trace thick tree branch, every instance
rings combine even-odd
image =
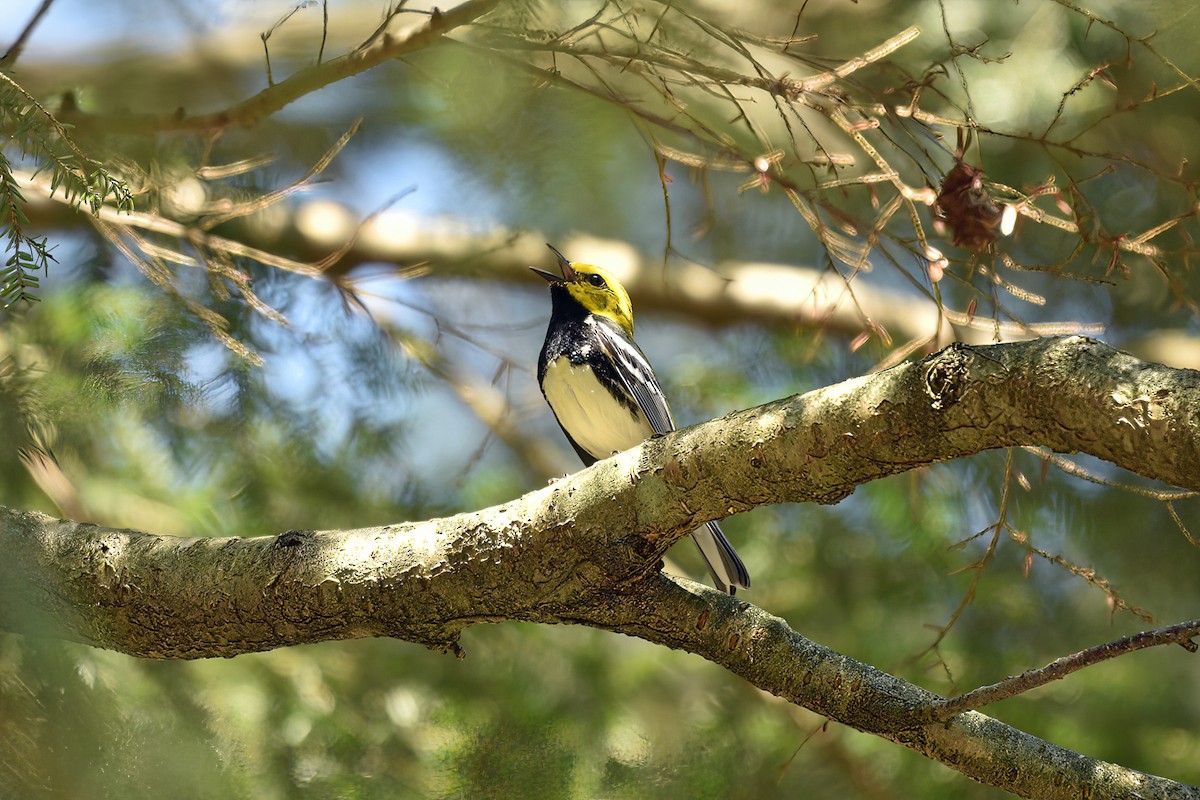
[[[3,589],[30,609],[42,608],[58,619],[66,609],[97,616],[73,621],[79,640],[143,655],[174,657],[235,654],[322,638],[392,634],[429,643],[446,642],[475,617],[525,617],[529,608],[589,590],[640,581],[666,549],[702,521],[778,502],[837,502],[866,481],[991,448],[1039,443],[1064,452],[1084,451],[1142,475],[1189,488],[1200,488],[1200,373],[1141,362],[1091,339],[1071,337],[983,347],[953,347],[923,360],[725,417],[657,439],[504,506],[438,520],[353,532],[304,533],[246,540],[178,539],[105,532],[77,523],[35,523],[24,533],[6,525]],[[168,595],[209,598],[218,606],[250,600],[255,613],[225,620],[204,610],[198,629],[174,617],[155,622],[154,636],[143,642],[138,625],[116,625],[115,610],[148,624],[158,612],[178,613]],[[277,609],[267,595],[283,584],[295,591],[333,590],[307,598],[297,619],[295,601]],[[0,605],[0,627],[21,630],[19,605]],[[264,630],[239,642],[232,631],[250,620],[260,621]],[[362,609],[345,593],[359,594],[373,606],[365,619],[355,617]],[[424,600],[434,591],[446,597],[432,607]],[[79,573],[63,572],[66,565],[86,567]]]
[[[701,654],[762,688],[833,719],[903,744],[981,781],[1030,797],[1200,797],[1200,791],[1071,753],[973,711],[932,723],[928,713],[943,699],[807,640],[778,619],[738,600],[656,572],[659,556],[700,522],[772,502],[838,501],[864,481],[989,448],[1033,444],[1096,455],[1145,476],[1200,489],[1200,374],[1139,361],[1093,340],[1074,337],[974,348],[956,346],[924,360],[728,416],[645,444],[503,506],[444,519],[352,531],[298,532],[248,539],[182,539],[100,528],[23,512],[0,510],[0,629],[56,635],[145,657],[182,658],[225,656],[320,640],[386,635],[456,651],[458,634],[471,624],[509,620],[588,624]]]
[[[972,710],[941,723],[917,724],[913,720],[943,700],[939,696],[808,640],[779,618],[753,606],[731,600],[716,591],[661,574],[637,590],[635,597],[606,597],[602,623],[588,617],[579,621],[697,654],[730,670],[761,689],[842,723],[909,747],[974,779],[1027,798],[1200,798],[1200,787],[1191,787],[1091,758],[1057,746]]]
[[[967,314],[923,297],[880,288],[860,277],[852,281],[831,270],[793,265],[727,261],[714,270],[693,263],[676,263],[664,281],[660,262],[644,258],[625,242],[589,237],[573,237],[556,244],[618,271],[623,283],[637,301],[638,308],[679,313],[714,325],[747,322],[805,327],[851,336],[868,333],[905,342],[925,341],[929,351],[953,341],[983,344],[995,339],[1014,340],[1043,334],[1100,333],[1104,326],[1070,321],[1024,324]],[[466,274],[529,284],[528,266],[544,258],[546,236],[539,232],[496,229],[484,236],[465,232],[466,225],[383,215],[357,226],[349,209],[324,200],[292,207],[271,226],[262,226],[253,217],[220,227],[221,236],[194,222],[186,223],[148,212],[129,212],[102,205],[96,218],[111,225],[158,234],[211,251],[248,259],[290,272],[353,284],[357,266],[423,264],[437,276]],[[17,172],[18,180],[28,199],[28,218],[40,228],[94,224],[94,218],[77,211],[51,192],[48,178]]]

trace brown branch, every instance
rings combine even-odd
[[[642,42],[632,38],[629,47],[619,48],[581,44],[565,35],[549,40],[541,40],[500,29],[493,31],[492,41],[506,50],[558,53],[579,58],[593,58],[611,62],[626,71],[642,64],[696,75],[719,85],[738,85],[756,89],[792,100],[807,94],[824,90],[862,68],[882,60],[920,36],[920,27],[910,26],[874,48],[830,70],[802,79],[762,75],[752,76],[663,49],[646,48]]]
[[[731,261],[712,269],[693,263],[676,263],[664,281],[660,263],[642,258],[625,243],[579,236],[559,245],[621,270],[621,279],[640,309],[675,312],[712,324],[745,322],[802,326],[845,335],[875,334],[901,340],[927,342],[926,350],[955,340],[983,344],[999,337],[1008,341],[1048,334],[1103,332],[1103,326],[1067,321],[1027,325],[973,315],[917,297],[877,288],[863,280],[848,281],[835,272],[805,266]],[[123,212],[103,205],[99,218],[111,224],[150,231],[299,274],[352,282],[358,265],[388,263],[403,265],[425,262],[436,275],[468,274],[528,284],[528,267],[544,257],[546,236],[538,232],[496,229],[482,236],[463,232],[463,226],[430,221],[418,226],[401,225],[386,217],[365,220],[359,229],[348,228],[340,237],[344,243],[331,254],[328,234],[317,235],[299,224],[301,206],[292,210],[282,227],[263,228],[249,221],[221,236],[211,234],[204,220],[187,224],[156,214]],[[48,179],[18,173],[17,177],[30,200],[26,210],[32,222],[43,227],[63,227],[83,223],[85,219],[50,195]]]
[[[1060,747],[973,710],[943,720],[914,722],[908,714],[924,715],[944,700],[935,694],[808,640],[783,620],[751,605],[734,602],[713,591],[660,575],[630,598],[624,595],[604,599],[605,623],[597,626],[697,654],[728,669],[762,690],[853,728],[899,743],[982,783],[999,787],[1018,796],[1048,800],[1086,798],[1200,798],[1200,787],[1187,786],[1091,758]]]
[[[93,116],[75,110],[63,119],[81,127],[92,127],[115,133],[148,134],[168,132],[221,130],[232,127],[251,127],[293,102],[321,88],[371,69],[387,61],[399,58],[432,45],[450,31],[470,23],[493,9],[500,0],[468,0],[449,11],[432,13],[426,24],[400,37],[385,34],[376,41],[338,57],[303,69],[230,108],[205,114],[191,115],[124,114],[109,116]]]
[[[1195,498],[1200,494],[1194,491],[1148,488],[1114,480],[1107,479],[1097,475],[1071,460],[1040,447],[1024,447],[1025,450],[1048,462],[1067,474],[1099,485],[1166,502]]]
[[[1044,667],[1030,670],[1020,675],[935,703],[931,710],[931,719],[944,722],[959,714],[1023,693],[1063,678],[1076,671],[1112,658],[1146,648],[1168,644],[1178,644],[1194,654],[1200,647],[1192,639],[1200,634],[1200,619],[1139,633],[1077,652],[1057,659]]]
[[[666,550],[702,521],[776,502],[837,502],[865,481],[987,449],[1037,443],[1064,451],[1084,451],[1146,476],[1200,489],[1200,432],[1191,420],[1200,403],[1200,374],[1142,362],[1092,340],[1074,337],[974,348],[956,346],[924,360],[738,413],[654,440],[502,506],[453,517],[352,531],[290,531],[273,537],[188,539],[114,530],[0,508],[0,629],[61,637],[155,659],[216,657],[333,639],[389,636],[459,653],[460,631],[474,624],[509,620],[590,625],[696,653],[783,699],[920,752],[977,780],[1025,796],[1055,798],[1200,797],[1199,790],[1067,751],[973,711],[930,721],[942,698],[807,640],[778,618],[740,600],[656,571]]]
[[[1068,0],[1053,0],[1060,5],[1088,19],[1090,24],[1098,24],[1108,28],[1124,38],[1127,43],[1136,43],[1144,48],[1181,79],[1188,86],[1194,89],[1200,90],[1200,81],[1190,75],[1160,53],[1151,43],[1153,36],[1134,37],[1124,31],[1122,27],[1112,20],[1100,16]]]
[[[451,358],[432,344],[388,323],[379,323],[389,338],[411,358],[416,360],[434,376],[445,383],[476,418],[485,425],[494,436],[510,448],[519,458],[533,477],[543,481],[561,476],[571,469],[572,463],[561,458],[561,451],[543,438],[531,436],[517,427],[513,421],[513,409],[504,392],[484,380],[462,364]]]
[[[406,572],[431,578],[454,565],[455,538],[482,542],[460,560],[467,565],[483,559],[474,577],[495,580],[482,585],[535,587],[538,597],[580,583],[606,587],[640,580],[671,545],[701,522],[775,502],[838,502],[864,482],[991,449],[1038,442],[1059,451],[1088,453],[1140,474],[1190,488],[1200,488],[1200,429],[1189,422],[1200,404],[1200,373],[1143,362],[1091,339],[1069,337],[981,347],[954,346],[926,359],[744,411],[656,439],[498,509],[363,533],[383,543],[375,560],[343,533],[320,539],[353,582],[369,571],[397,584],[389,591],[398,592]],[[93,624],[119,608],[140,608],[137,619],[150,619],[170,601],[151,586],[163,583],[184,597],[208,596],[226,580],[181,567],[184,562],[129,582],[81,574],[82,585],[36,598],[79,610],[79,639],[140,654],[145,628]],[[162,656],[225,655],[348,635],[337,626],[298,627],[288,608],[276,608],[262,637],[240,637],[215,629],[219,621],[197,628],[183,619],[163,618],[150,642]],[[11,556],[0,563],[0,572],[17,569],[11,580],[0,580],[0,591],[27,582],[36,569],[17,565],[52,564],[30,554],[37,541],[18,539],[0,548]],[[179,559],[197,559],[213,540],[158,540],[142,558],[113,563],[116,569],[154,564],[179,547]],[[385,609],[403,602],[399,593],[380,605],[351,613],[357,635],[400,635]],[[252,592],[281,577],[247,551],[245,581]],[[306,564],[303,585],[312,589],[328,577],[330,563]],[[507,612],[529,614],[528,593],[512,598],[511,589],[494,596],[515,603]],[[0,627],[16,626],[14,603],[0,603]],[[232,551],[270,549],[271,540],[248,540],[232,545]],[[129,594],[120,589],[122,581],[144,587]],[[173,584],[182,569],[191,585]],[[343,599],[320,600],[340,609]],[[571,570],[588,563],[581,577]],[[97,567],[117,555],[102,555]],[[63,547],[80,546],[62,538]]]
[[[0,60],[0,64],[10,69],[20,56],[28,39],[40,21],[52,4],[54,0],[42,0],[41,4],[36,10],[22,31]]]
[[[201,226],[182,223],[156,213],[124,210],[111,205],[100,205],[94,217],[73,214],[80,219],[97,220],[118,229],[137,229],[167,236],[201,249],[223,253],[235,257],[244,258],[285,271],[313,277],[324,274],[318,266],[277,255],[268,249],[251,246],[235,240],[209,233]],[[70,201],[52,192],[48,176],[26,177],[24,185],[33,189],[45,199],[68,205]],[[195,266],[197,262],[193,257],[182,253],[174,253],[174,259],[179,263]]]

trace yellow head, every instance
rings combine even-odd
[[[548,245],[557,257],[562,274],[561,278],[551,273],[535,268],[531,268],[555,287],[561,287],[569,298],[580,305],[588,313],[606,317],[617,323],[629,336],[633,335],[633,317],[631,301],[625,289],[611,272],[599,266],[570,262],[552,246]]]

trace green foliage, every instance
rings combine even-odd
[[[506,4],[485,26],[305,98],[251,129],[122,134],[143,110],[170,131],[179,114],[234,107],[264,81],[259,37],[220,29],[221,52],[248,38],[253,55],[195,72],[166,53],[79,65],[51,61],[51,78],[0,73],[0,220],[5,250],[4,305],[43,300],[0,326],[0,503],[172,535],[247,535],[414,520],[505,501],[543,480],[469,412],[442,362],[495,385],[520,436],[559,444],[565,470],[576,463],[539,397],[532,371],[548,311],[541,282],[513,288],[471,278],[473,253],[422,266],[433,278],[357,286],[334,269],[318,281],[296,266],[325,253],[286,252],[290,206],[255,201],[301,189],[369,209],[416,181],[400,208],[421,213],[416,238],[438,244],[434,212],[452,212],[491,249],[490,225],[614,236],[671,261],[661,278],[686,296],[671,268],[680,257],[720,268],[723,260],[815,265],[842,279],[848,307],[861,287],[928,310],[921,336],[955,313],[958,335],[1000,335],[1002,322],[1096,323],[1118,347],[1170,326],[1195,335],[1195,94],[1159,52],[1190,53],[1197,23],[1169,3],[1123,10],[1116,29],[1065,3],[901,3],[904,18],[841,2],[723,7],[597,4]],[[344,642],[201,663],[152,663],[75,646],[0,635],[0,797],[507,798],[1000,797],[901,747],[842,728],[765,695],[698,658],[595,631],[509,623],[468,629],[464,662],[392,640]],[[834,508],[766,508],[729,520],[725,528],[755,576],[747,598],[819,642],[944,694],[974,687],[1147,626],[1118,600],[1166,622],[1195,615],[1197,554],[1163,501],[1068,476],[1029,452],[936,466],[866,486]],[[834,330],[751,321],[704,326],[638,311],[639,336],[685,424],[866,373],[922,345],[872,334],[853,346]],[[987,711],[1066,747],[1187,782],[1200,783],[1200,691],[1193,657],[1174,647],[1120,659]],[[995,254],[970,253],[936,237],[928,207],[894,205],[895,187],[830,113],[843,110],[913,190],[935,185],[952,163],[953,125],[900,118],[895,110],[916,101],[921,109],[975,130],[985,174],[1082,229],[1073,235],[1026,218]],[[163,227],[78,232],[74,216],[35,234],[22,193],[25,167],[77,210],[130,208],[117,166],[132,162],[151,185],[139,209]],[[791,104],[753,84],[824,73],[912,25],[923,28],[917,42]],[[278,233],[279,267],[219,248],[261,225]],[[313,66],[316,28],[288,47],[271,40],[276,79]],[[54,92],[79,83],[90,127],[82,134],[45,111]],[[305,176],[359,115],[367,119],[318,185]],[[952,259],[942,283],[931,283],[916,226]],[[166,191],[188,177],[204,188],[203,203],[180,212]],[[689,545],[670,552],[667,570],[700,578],[704,568]],[[1200,531],[1195,499],[1172,505],[1193,537]],[[150,39],[144,3],[130,13],[130,36]],[[1120,248],[1175,219],[1143,243],[1163,248],[1147,257]],[[875,250],[859,265],[848,248],[875,235]],[[713,69],[737,70],[747,80],[727,85],[706,76]],[[809,202],[815,227],[781,191],[786,187]],[[754,158],[784,152],[756,184]],[[59,282],[41,287],[55,241]],[[1100,463],[1083,463],[1105,481],[1126,479]],[[379,23],[372,3],[360,38]],[[1060,192],[1034,196],[1053,175]]]
[[[5,239],[7,256],[3,269],[0,273],[0,300],[6,308],[18,302],[30,303],[38,299],[33,292],[40,283],[38,272],[48,270],[49,263],[53,258],[46,237],[39,238],[25,233],[27,222],[23,209],[24,199],[14,179],[10,162],[0,152],[0,238]]]
[[[35,293],[40,283],[38,272],[46,273],[53,258],[47,238],[27,233],[28,222],[23,209],[25,201],[13,173],[12,164],[3,151],[5,145],[13,145],[22,156],[36,164],[34,175],[49,171],[49,193],[60,192],[72,207],[86,206],[97,217],[102,206],[111,198],[117,210],[133,210],[133,198],[125,183],[99,162],[86,156],[72,139],[63,125],[7,73],[0,70],[0,161],[0,239],[4,240],[5,264],[0,273],[0,308],[8,308],[18,303],[28,304],[38,299]]]
[[[85,785],[98,797],[152,797],[165,785],[197,786],[187,797],[387,798],[450,797],[758,797],[802,793],[815,797],[869,796],[896,786],[918,786],[930,798],[999,797],[889,743],[842,729],[764,696],[696,657],[591,630],[508,624],[468,630],[465,662],[392,640],[334,643],[196,664],[146,662],[82,647],[7,638],[0,656],[0,746],[13,768],[0,776],[0,792],[37,798],[74,796]],[[6,403],[20,386],[56,433],[55,452],[98,519],[167,532],[238,534],[411,519],[509,496],[492,474],[509,458],[496,450],[457,485],[442,474],[424,475],[408,492],[386,492],[370,475],[418,461],[401,427],[356,421],[330,442],[329,405],[306,410],[288,385],[260,378],[280,374],[274,357],[296,355],[273,333],[271,348],[236,314],[234,329],[268,353],[264,370],[250,368],[210,340],[184,310],[162,309],[151,290],[97,286],[53,294],[6,334],[19,353],[37,341],[41,358],[0,388]],[[955,572],[981,555],[983,540],[952,548],[992,520],[1006,460],[998,454],[866,486],[837,508],[768,508],[730,520],[726,529],[756,573],[752,601],[782,615],[814,639],[940,691],[975,685],[1138,628],[1139,621],[1111,613],[1102,591],[1039,559],[1026,576],[1020,547],[1006,539],[982,580],[979,596],[936,653],[923,652],[960,600],[972,576]],[[1086,752],[1193,780],[1197,740],[1187,727],[1198,709],[1164,686],[1188,686],[1191,662],[1162,653],[1154,670],[1162,682],[1139,680],[1140,664],[1116,664],[997,709],[1002,718]],[[1052,472],[1023,495],[1011,519],[1041,546],[1122,576],[1117,585],[1167,618],[1197,602],[1182,537],[1162,537],[1163,552],[1132,568],[1146,544],[1118,533],[1138,524],[1163,531],[1170,523],[1162,507],[1115,493],[1100,496]],[[665,385],[685,396],[680,413],[693,420],[723,411],[727,392],[752,391],[721,372],[753,355],[764,383],[795,370],[796,340],[749,330],[715,337],[647,315],[644,339],[660,358]],[[6,465],[0,502],[35,507],[37,493],[18,462]],[[375,370],[381,398],[412,390],[382,377],[402,371],[369,346],[353,362],[360,371]],[[690,548],[677,548],[667,569],[699,577],[705,572]],[[722,356],[703,369],[675,343],[700,340]],[[198,357],[219,359],[233,368],[203,381],[185,365]],[[813,366],[821,381],[828,370],[864,371],[867,357]],[[1161,574],[1174,590],[1146,598],[1146,576]],[[1123,697],[1121,725],[1110,725],[1116,695]],[[1039,461],[1029,455],[1017,465],[1035,477]],[[341,346],[358,350],[354,331],[343,331]],[[290,345],[317,346],[311,331]],[[1058,508],[1061,520],[1038,514]]]

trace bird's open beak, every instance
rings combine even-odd
[[[561,283],[565,281],[573,281],[575,278],[575,272],[571,266],[571,264],[558,250],[551,245],[547,244],[547,246],[555,255],[558,261],[559,267],[562,273],[562,277],[557,276],[550,272],[533,267],[529,268],[550,283]]]

